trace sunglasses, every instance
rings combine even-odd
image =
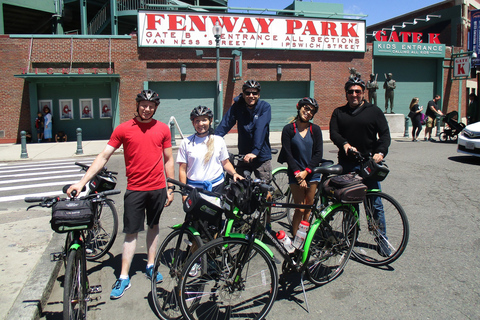
[[[253,95],[254,96],[258,96],[259,94],[259,92],[255,91],[244,91],[244,95],[247,96]]]
[[[362,93],[362,90],[357,89],[355,90],[347,90],[347,93],[351,95],[351,94],[355,93],[358,94]]]

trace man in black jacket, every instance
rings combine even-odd
[[[388,124],[382,111],[376,106],[369,103],[364,99],[365,84],[362,79],[352,78],[345,83],[345,88],[347,104],[334,110],[330,122],[330,137],[333,142],[339,149],[338,157],[339,163],[343,168],[343,173],[351,172],[359,169],[360,165],[355,159],[348,155],[348,150],[358,151],[363,155],[372,154],[375,162],[379,163],[387,155],[391,140]],[[385,217],[382,203],[380,198],[375,200],[375,217],[381,225],[385,226]],[[385,256],[389,256],[391,252],[387,244],[380,240],[376,240],[379,244],[378,250],[380,255]],[[374,180],[366,179],[365,183],[369,189],[380,189],[380,183]]]

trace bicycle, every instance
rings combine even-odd
[[[52,261],[56,261],[63,260],[65,267],[63,304],[63,319],[86,319],[87,309],[87,303],[91,301],[90,294],[97,294],[102,292],[102,288],[99,284],[93,286],[89,284],[86,268],[87,255],[86,248],[87,242],[83,240],[86,239],[88,234],[88,229],[92,227],[96,218],[92,206],[88,209],[92,211],[88,222],[84,220],[73,223],[55,227],[55,232],[67,233],[65,245],[62,252],[52,253]],[[27,210],[38,206],[47,208],[51,208],[56,204],[63,202],[68,203],[75,204],[74,198],[46,197],[27,197],[24,201],[30,203],[37,202],[37,204],[29,206]],[[98,203],[102,203],[108,195],[119,194],[119,190],[110,190],[82,197],[81,200],[87,200],[93,204]],[[77,214],[72,212],[71,215]]]
[[[404,210],[400,204],[391,196],[383,192],[379,189],[368,189],[363,204],[358,207],[358,227],[359,231],[352,254],[359,261],[370,266],[381,266],[389,264],[397,260],[403,253],[407,246],[409,235],[409,226],[408,219]],[[370,167],[375,164],[371,156],[363,156],[358,152],[350,151],[362,168],[364,168],[370,163]],[[384,221],[378,218],[378,211],[383,209],[384,215]],[[357,170],[360,174],[362,170],[372,171],[376,169],[369,168]],[[384,178],[383,174],[379,179]]]
[[[301,274],[301,283],[308,311],[308,304],[303,281],[304,273],[316,285],[323,285],[333,280],[340,275],[347,263],[354,245],[349,239],[357,235],[356,217],[353,205],[336,201],[324,208],[320,202],[320,193],[316,194],[313,205],[305,205],[285,203],[273,203],[267,201],[267,194],[273,187],[247,178],[251,195],[250,199],[238,198],[234,192],[227,190],[225,212],[228,218],[238,219],[238,216],[230,215],[230,208],[237,207],[245,215],[254,214],[252,228],[247,234],[232,234],[228,237],[221,237],[206,244],[194,253],[185,264],[178,286],[181,312],[186,319],[205,319],[232,318],[236,317],[258,319],[264,318],[272,307],[277,295],[279,283],[275,262],[277,261],[269,247],[256,237],[255,229],[260,227],[259,220],[265,211],[256,209],[268,206],[287,208],[305,208],[311,210],[310,225],[303,248],[298,248],[291,254],[284,248],[280,241],[262,227],[263,234],[268,237],[284,259],[282,266],[282,277],[289,273],[297,272]],[[328,176],[342,172],[342,166],[318,167],[313,171],[321,173],[325,181]],[[197,274],[191,275],[188,270],[200,263],[207,267]]]
[[[274,188],[271,193],[272,198],[271,202],[285,202],[285,200],[289,198],[290,194],[289,179],[288,181],[287,167],[278,167],[272,170],[272,177],[271,184]],[[271,218],[271,221],[275,221],[283,219],[288,213],[288,209],[280,208],[271,208],[270,214]],[[244,155],[234,154],[230,153],[230,161],[235,169],[239,161],[243,161]],[[279,150],[275,149],[271,149],[272,154],[277,154]],[[226,179],[225,183],[228,185],[231,179]]]
[[[92,261],[96,260],[104,256],[111,248],[116,238],[118,230],[118,216],[113,199],[103,198],[102,201],[94,202],[93,206],[95,217],[93,227],[87,231],[85,241],[87,249],[86,254],[87,260]],[[116,185],[116,176],[119,172],[109,171],[104,167],[92,180],[87,183],[80,196],[89,196],[95,193],[114,189]],[[89,166],[75,161],[75,164],[81,167],[81,171],[87,171]],[[70,185],[64,186],[64,193],[65,193]]]

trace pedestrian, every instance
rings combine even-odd
[[[58,142],[66,142],[67,140],[67,135],[63,132],[65,131],[59,131],[55,136],[55,141]]]
[[[441,99],[440,95],[434,95],[436,96],[432,100],[428,102],[426,113],[427,120],[426,121],[426,125],[424,139],[426,141],[435,141],[435,139],[431,138],[431,133],[432,135],[433,128],[436,124],[437,119],[436,121],[437,116],[442,116],[443,114],[441,110],[440,111],[437,104],[440,99]],[[427,136],[428,134],[428,138],[427,140]]]
[[[43,110],[44,114],[44,131],[43,135],[44,139],[48,140],[48,142],[51,142],[52,136],[52,131],[53,121],[50,109],[48,106],[44,106]]]
[[[418,105],[419,101],[419,97],[414,97],[411,102],[409,107],[410,113],[409,111],[409,116],[412,122],[412,141],[414,142],[418,141],[418,137],[420,133],[422,130],[421,117],[421,113],[423,110],[423,106]]]
[[[387,154],[391,141],[390,133],[387,121],[384,114],[378,107],[366,102],[364,98],[365,84],[362,80],[356,78],[347,80],[344,87],[346,95],[347,104],[337,108],[333,111],[330,122],[330,137],[333,142],[339,149],[338,156],[339,163],[343,168],[343,174],[356,171],[360,169],[360,165],[353,157],[349,155],[349,150],[356,151],[363,155],[372,155],[374,161],[377,163],[381,162]],[[375,208],[374,217],[383,228],[383,237],[378,237],[377,241],[379,245],[377,249],[378,253],[383,256],[389,256],[391,251],[388,245],[385,241],[386,237],[386,227],[385,216],[382,203],[380,198],[376,197],[374,206]],[[381,189],[379,182],[371,179],[363,179],[368,189]]]
[[[300,100],[296,105],[297,111],[296,117],[288,124],[283,128],[281,137],[282,145],[278,160],[281,163],[287,162],[288,166],[287,175],[288,175],[290,188],[293,198],[295,204],[312,205],[313,203],[318,184],[321,177],[319,173],[313,175],[312,170],[319,165],[323,156],[323,143],[322,132],[319,126],[311,122],[314,116],[318,111],[319,107],[315,98],[305,97]],[[310,209],[301,209],[295,208],[294,215],[292,221],[292,234],[295,236],[301,221],[309,221]]]
[[[41,142],[43,138],[44,128],[44,118],[41,112],[39,112],[37,113],[37,117],[35,120],[35,126],[37,133],[37,142],[39,143]]]
[[[467,110],[467,124],[475,123],[476,122],[480,121],[480,113],[478,101],[477,96],[473,93],[472,92],[469,96],[469,104]]]
[[[106,147],[96,158],[81,180],[68,189],[67,194],[70,196],[74,190],[79,193],[85,184],[89,181],[104,167],[115,150],[123,144],[127,181],[127,189],[124,196],[124,229],[125,237],[123,246],[121,271],[120,276],[114,285],[110,296],[111,300],[120,298],[131,285],[129,276],[131,263],[135,253],[138,232],[143,231],[145,218],[148,226],[146,239],[147,251],[146,277],[150,279],[153,275],[153,267],[158,240],[159,226],[159,220],[164,206],[168,206],[173,200],[173,185],[167,187],[165,176],[169,178],[174,178],[174,161],[172,153],[171,136],[169,126],[153,118],[161,99],[155,91],[148,89],[140,92],[136,98],[136,113],[134,118],[117,126],[114,130]],[[155,281],[159,282],[163,280],[163,276],[158,272]]]

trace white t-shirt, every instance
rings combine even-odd
[[[187,163],[187,179],[200,182],[205,181],[212,181],[218,178],[223,172],[223,167],[221,162],[229,158],[228,151],[224,139],[219,136],[210,135],[205,137],[199,137],[195,135],[191,135],[183,140],[178,151],[177,159],[177,163]],[[204,166],[204,158],[208,150],[207,143],[208,139],[214,139],[214,152],[209,162]],[[214,186],[223,183],[223,179],[212,185]]]

